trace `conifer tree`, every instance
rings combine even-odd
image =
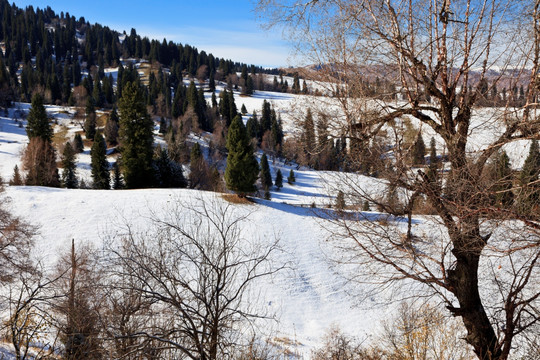
[[[252,95],[254,92],[254,87],[253,78],[250,76],[248,76],[246,84],[246,95]]]
[[[263,187],[263,189],[268,190],[273,185],[272,180],[271,174],[268,161],[266,154],[263,154],[261,158],[260,171],[260,176],[261,184]]]
[[[124,187],[123,181],[119,165],[118,160],[114,162],[113,167],[113,177],[114,175],[113,182],[113,189],[117,190],[125,188]]]
[[[116,108],[113,108],[113,109],[107,121],[105,128],[105,136],[108,143],[112,146],[116,146],[118,143],[119,120],[118,114]]]
[[[424,164],[425,150],[426,152],[425,144],[422,137],[421,133],[419,133],[412,150],[412,159],[413,165],[420,165]]]
[[[493,194],[493,199],[495,206],[506,208],[509,208],[512,204],[514,199],[514,195],[512,191],[513,185],[513,177],[509,158],[505,151],[501,151],[496,157],[494,163],[489,167],[491,178],[492,176],[493,185],[491,189],[490,189]]]
[[[20,174],[20,173],[19,169],[17,165],[15,165],[14,170],[13,176],[9,183],[10,186],[18,186],[23,185],[23,180]]]
[[[282,173],[280,169],[278,169],[276,175],[274,183],[278,191],[283,187],[283,177]]]
[[[94,101],[92,97],[88,97],[87,99],[85,112],[86,116],[84,127],[86,139],[94,139],[96,132],[96,117],[95,106]]]
[[[63,169],[62,176],[62,186],[66,188],[77,188],[78,184],[78,180],[76,176],[76,153],[73,147],[70,142],[67,142],[64,147],[61,160]]]
[[[296,94],[300,93],[300,85],[299,76],[297,72],[295,72],[294,75],[293,79],[293,83],[292,90],[294,94]]]
[[[305,119],[303,124],[302,141],[303,148],[306,159],[309,164],[312,156],[315,152],[316,142],[314,124],[313,116],[310,108],[308,108]]]
[[[288,179],[287,180],[288,184],[292,185],[296,180],[295,175],[293,170],[291,169],[289,173]]]
[[[60,185],[60,181],[56,161],[56,153],[52,145],[53,130],[49,123],[43,103],[43,99],[39,94],[35,94],[32,100],[32,106],[29,113],[28,118],[27,134],[30,140],[23,155],[23,165],[27,173],[25,181],[26,185],[45,186],[51,186],[56,187]]]
[[[76,133],[74,137],[74,146],[73,144],[74,150],[78,153],[80,153],[84,151],[84,144],[82,138],[82,136],[78,133]]]
[[[43,104],[43,99],[41,95],[36,93],[33,97],[30,110],[27,117],[27,126],[26,131],[29,139],[36,137],[38,137],[49,143],[52,141],[53,131],[49,123],[45,108]]]
[[[126,188],[139,188],[151,186],[154,180],[154,174],[152,166],[153,148],[153,123],[147,111],[142,90],[139,86],[138,82],[127,83],[122,92],[122,96],[119,101],[120,121],[119,137],[121,149],[123,174]]]
[[[109,164],[106,158],[106,146],[105,141],[102,135],[98,132],[95,136],[93,145],[90,152],[91,156],[91,170],[93,182],[93,189],[110,189],[110,179]]]
[[[432,137],[430,141],[430,145],[429,166],[427,175],[429,180],[433,183],[437,181],[438,179],[438,171],[439,161],[437,156],[435,139]]]
[[[540,172],[540,152],[539,145],[537,140],[533,140],[530,146],[528,155],[521,170],[519,178],[519,183],[521,187],[518,202],[518,206],[521,212],[527,214],[536,207],[540,205],[540,184],[539,180]]]
[[[225,173],[225,177],[227,188],[237,193],[242,197],[251,192],[256,191],[255,184],[259,171],[259,167],[256,159],[254,155],[250,140],[242,120],[241,116],[236,116],[231,123],[227,137],[227,151],[228,149],[227,165]]]
[[[182,188],[186,187],[187,183],[182,170],[182,166],[170,159],[167,149],[163,149],[159,146],[157,146],[154,160],[154,164],[156,171],[156,186],[164,188]]]
[[[244,103],[243,105],[242,103],[241,111],[242,115],[246,115],[247,114],[247,110]]]

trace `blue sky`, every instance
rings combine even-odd
[[[100,0],[75,1],[71,0],[14,0],[16,5],[23,8],[29,5],[41,8],[49,6],[58,14],[62,11],[70,13],[78,18],[84,16],[86,20],[92,23],[98,22],[120,32],[124,30],[128,33],[134,27],[140,35],[161,40],[165,39],[191,45],[211,53],[216,56],[256,65],[276,67],[290,65],[287,60],[290,50],[286,42],[281,39],[281,33],[264,31],[257,22],[252,0],[236,0],[232,1],[220,0],[170,0],[164,1],[134,0],[130,1]]]

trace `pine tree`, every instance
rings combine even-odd
[[[283,187],[283,177],[282,173],[280,169],[278,169],[276,175],[274,183],[278,191]]]
[[[118,114],[115,107],[113,109],[107,121],[105,128],[105,136],[108,143],[112,146],[116,146],[118,143],[119,120]]]
[[[496,157],[495,162],[487,169],[490,169],[490,174],[492,178],[493,185],[490,190],[494,195],[492,197],[495,205],[505,208],[510,208],[514,199],[514,195],[512,191],[513,185],[513,177],[509,158],[505,151],[501,151]]]
[[[113,189],[117,190],[125,188],[124,187],[123,181],[119,165],[118,164],[118,160],[114,163],[113,168],[113,177],[114,175],[113,184]]]
[[[289,173],[288,179],[287,180],[288,184],[292,185],[296,180],[295,175],[293,170],[291,169]]]
[[[429,180],[433,183],[437,182],[438,178],[438,172],[439,162],[436,150],[436,146],[435,139],[432,137],[430,141],[430,145],[429,166],[427,175]]]
[[[52,141],[53,131],[49,123],[45,108],[43,104],[43,100],[42,96],[36,93],[32,99],[31,107],[29,113],[27,117],[27,126],[26,131],[29,139],[36,137],[38,137],[44,140],[49,143]]]
[[[20,173],[19,169],[17,165],[15,165],[14,170],[13,178],[10,180],[9,185],[12,186],[18,186],[23,185],[23,180],[20,174]]]
[[[158,145],[154,160],[154,166],[156,170],[156,186],[164,188],[184,188],[187,186],[187,182],[183,174],[182,166],[170,159],[167,149],[162,149]]]
[[[413,165],[423,165],[425,161],[424,159],[426,150],[422,135],[419,133],[412,150],[412,159]]]
[[[305,119],[303,124],[302,141],[303,148],[306,159],[309,164],[312,156],[315,152],[316,142],[314,124],[312,113],[310,108],[308,108]]]
[[[249,137],[242,121],[241,116],[236,116],[231,123],[227,137],[227,147],[228,151],[227,164],[225,175],[226,184],[228,188],[243,197],[247,193],[255,191],[255,184],[259,171],[259,167],[251,146]]]
[[[519,177],[519,183],[521,187],[518,202],[518,206],[521,212],[527,214],[540,204],[540,184],[539,180],[540,172],[540,152],[539,145],[537,140],[533,140],[530,146],[528,155],[525,161]]]
[[[78,180],[76,176],[76,153],[70,142],[67,142],[64,147],[61,160],[63,169],[62,176],[62,183],[63,187],[72,189],[77,188],[78,184]]]
[[[294,73],[294,74],[292,90],[294,94],[299,94],[300,92],[300,85],[299,76],[297,72]]]
[[[242,115],[246,115],[247,114],[247,110],[244,103],[243,105],[242,103],[241,111]]]
[[[137,82],[127,83],[123,89],[121,99],[119,100],[120,122],[119,136],[121,149],[123,174],[126,188],[139,188],[151,186],[154,181],[154,174],[152,166],[153,150],[153,123],[146,109],[143,93]]]
[[[336,209],[339,211],[344,210],[346,205],[343,191],[339,190],[337,195],[336,198]]]
[[[273,185],[272,180],[271,174],[268,161],[266,154],[263,154],[261,158],[260,169],[260,176],[261,184],[263,187],[263,189],[269,189]]]
[[[93,182],[93,189],[110,189],[110,181],[109,164],[106,158],[106,146],[105,141],[103,137],[100,133],[96,133],[93,145],[90,152],[91,156],[91,170]]]
[[[96,132],[96,115],[94,101],[92,97],[88,97],[87,99],[85,112],[86,116],[84,127],[86,139],[94,139]]]
[[[73,144],[74,150],[78,153],[80,153],[84,151],[84,144],[82,138],[82,136],[78,133],[76,133],[74,137],[74,146]]]

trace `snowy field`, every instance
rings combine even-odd
[[[296,173],[296,183],[271,192],[272,201],[258,200],[252,205],[236,205],[240,213],[249,214],[249,220],[243,231],[244,236],[262,241],[278,238],[282,250],[272,259],[276,264],[287,265],[285,270],[256,284],[261,296],[257,299],[265,312],[275,315],[276,321],[267,322],[265,329],[269,337],[287,339],[293,351],[308,358],[311,349],[317,346],[328,329],[336,327],[362,340],[367,340],[379,331],[383,321],[392,317],[396,310],[396,304],[382,305],[392,300],[391,294],[385,298],[369,297],[356,297],[364,291],[346,282],[340,269],[330,259],[335,258],[325,223],[309,205],[314,204],[321,209],[335,203],[336,188],[335,173],[315,171],[285,164],[279,161],[270,162],[272,177],[279,168],[286,179],[291,167]],[[66,252],[72,239],[79,243],[89,243],[99,250],[106,238],[120,239],[127,224],[141,230],[153,227],[152,215],[166,212],[174,205],[201,202],[225,202],[219,194],[183,189],[158,189],[113,191],[57,189],[38,187],[6,187],[6,195],[11,199],[10,210],[40,228],[36,240],[35,256],[52,266],[59,255]],[[6,183],[11,178],[15,164],[21,167],[20,157],[27,140],[23,119],[29,108],[29,104],[16,104],[8,113],[0,115],[0,174]],[[298,127],[290,113],[292,106],[303,96],[256,91],[254,97],[245,97],[235,94],[237,107],[246,106],[249,116],[255,109],[259,115],[263,102],[266,98],[283,116],[285,134],[290,133]],[[54,128],[69,140],[80,129],[80,123],[74,120],[74,109],[47,105],[48,114],[59,124]],[[492,122],[489,112],[475,116],[479,125],[471,130],[477,132],[479,141],[492,137],[501,128]],[[374,194],[384,193],[385,185],[379,180],[353,174],[355,182]],[[508,150],[514,167],[521,166],[529,145],[525,141]],[[78,155],[78,175],[89,180],[90,156],[87,147],[84,153]],[[429,140],[428,130],[424,140]]]

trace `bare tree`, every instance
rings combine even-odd
[[[263,246],[254,239],[244,237],[243,228],[247,224],[248,216],[224,201],[215,198],[201,200],[195,204],[183,204],[167,211],[165,218],[154,216],[154,230],[141,234],[129,229],[120,247],[113,248],[114,260],[112,276],[121,280],[116,281],[115,291],[141,299],[136,301],[137,306],[143,306],[145,310],[132,315],[133,321],[147,319],[144,327],[125,329],[117,335],[122,338],[140,337],[160,343],[160,351],[166,351],[175,357],[195,359],[225,359],[231,357],[233,349],[240,345],[251,322],[266,315],[256,310],[252,288],[253,283],[278,271],[279,267],[273,267],[271,256],[277,249],[277,241],[271,241]]]
[[[488,160],[499,150],[511,142],[539,137],[540,121],[535,112],[538,99],[539,46],[540,32],[539,1],[449,0],[340,0],[318,1],[259,0],[259,7],[271,25],[284,24],[296,38],[300,55],[318,65],[321,70],[313,73],[328,97],[315,100],[327,108],[340,108],[340,116],[333,116],[334,134],[347,136],[350,152],[358,147],[369,149],[377,136],[390,140],[391,158],[384,166],[389,187],[397,190],[400,201],[391,203],[382,198],[373,196],[351,175],[341,176],[340,187],[345,188],[347,203],[359,204],[367,200],[389,215],[408,215],[408,221],[389,216],[377,221],[360,214],[336,218],[336,237],[342,236],[343,254],[361,270],[381,280],[413,279],[440,296],[452,314],[461,318],[468,333],[466,339],[479,359],[507,359],[512,351],[514,337],[538,334],[540,288],[534,279],[539,275],[540,239],[540,223],[537,210],[524,215],[510,209],[502,209],[487,202],[490,196],[486,181]],[[449,172],[438,177],[428,176],[423,168],[412,169],[406,160],[408,150],[402,147],[403,134],[400,129],[405,117],[409,118],[426,131],[437,135],[447,154]],[[519,83],[527,84],[523,108],[497,108],[480,116],[475,106],[491,87],[514,86]],[[412,212],[419,201],[427,202],[438,216],[425,220],[425,226],[412,227]],[[395,92],[384,100],[375,99],[372,95],[377,74],[393,81]],[[490,134],[487,141],[478,142],[483,132]]]

